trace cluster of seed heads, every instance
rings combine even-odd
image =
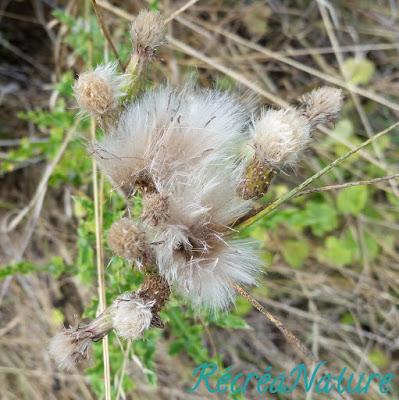
[[[334,121],[340,109],[342,100],[340,90],[328,87],[317,89],[302,97],[298,108],[254,110],[247,104],[243,104],[231,93],[198,88],[190,81],[178,89],[165,86],[147,91],[138,98],[129,98],[130,86],[137,78],[124,73],[118,74],[114,64],[99,66],[92,71],[81,74],[74,87],[79,108],[97,119],[105,131],[104,137],[91,145],[91,150],[100,167],[116,189],[130,202],[138,196],[142,199],[143,208],[140,218],[124,218],[114,223],[108,233],[108,244],[115,254],[126,259],[143,271],[151,274],[138,292],[122,295],[99,317],[87,325],[71,327],[57,336],[52,343],[52,353],[61,366],[69,367],[71,363],[86,356],[89,343],[100,339],[113,329],[123,338],[136,339],[151,326],[162,326],[158,313],[167,300],[172,287],[195,306],[213,311],[228,309],[235,299],[235,284],[254,285],[262,268],[255,243],[237,238],[236,222],[243,219],[255,207],[255,201],[266,192],[274,175],[282,169],[293,169],[311,141],[313,129],[321,123]],[[160,13],[140,12],[131,29],[134,51],[132,61],[147,62],[165,41],[165,23]],[[59,350],[64,340],[64,348]]]

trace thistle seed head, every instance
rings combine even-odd
[[[133,221],[127,218],[123,218],[114,223],[111,227],[108,234],[108,243],[112,251],[117,255],[124,258],[129,261],[136,262],[141,266],[144,262],[145,265],[150,259],[150,250],[146,240],[146,235]]]
[[[93,153],[100,167],[116,188],[129,196],[137,190],[144,192],[160,191],[160,187],[188,174],[204,165],[232,164],[233,155],[237,154],[248,138],[243,133],[249,121],[245,108],[229,93],[211,90],[196,90],[189,84],[177,91],[169,87],[147,91],[140,99],[127,105],[114,129],[94,144]],[[231,180],[231,174],[227,170],[226,179]],[[161,192],[168,194],[167,190]]]
[[[307,148],[311,139],[310,134],[310,124],[308,120],[295,109],[289,109],[273,110],[269,109],[262,114],[260,118],[254,122],[253,128],[255,155],[259,160],[268,163],[273,167],[280,168],[287,165],[290,166],[294,165],[302,151]]]
[[[309,120],[312,128],[316,127],[318,124],[335,122],[338,116],[342,106],[343,97],[342,90],[331,87],[322,87],[306,94],[301,97],[300,101],[302,104],[301,110],[303,115]]]
[[[81,110],[89,113],[95,116],[101,116],[115,109],[118,105],[118,100],[123,94],[122,90],[125,82],[125,76],[116,74],[116,64],[110,63],[111,64],[101,65],[97,67],[92,71],[85,72],[80,75],[74,86],[74,91],[77,102]]]
[[[166,32],[165,20],[161,13],[152,11],[142,10],[134,20],[131,26],[131,36],[134,47],[139,56],[146,58],[150,58],[154,56],[158,48],[166,42],[165,36]]]
[[[154,303],[154,300],[146,302],[135,293],[127,293],[120,296],[114,301],[113,308],[113,326],[117,334],[123,338],[129,340],[134,340],[139,338],[146,329],[148,329],[151,323],[153,316],[151,309]]]
[[[62,370],[69,370],[74,369],[75,365],[87,357],[88,349],[91,344],[91,340],[89,339],[78,341],[73,337],[73,333],[68,329],[55,335],[52,339],[49,346],[49,352],[51,356],[56,363],[58,368]]]
[[[147,193],[143,198],[143,205],[142,218],[143,222],[147,223],[153,226],[157,226],[161,223],[164,223],[168,218],[169,214],[169,207],[168,196],[157,193]]]
[[[58,368],[66,370],[70,370],[79,362],[87,358],[92,342],[95,342],[101,339],[112,330],[111,308],[109,308],[88,324],[80,326],[77,322],[74,327],[66,328],[61,332],[54,336],[50,342],[49,347],[49,352],[51,356],[57,364]]]

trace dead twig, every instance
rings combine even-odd
[[[117,50],[113,42],[107,27],[103,18],[101,12],[98,7],[97,4],[96,0],[91,0],[93,5],[94,10],[102,31],[118,63],[120,68],[123,72],[124,66],[121,60]]]
[[[297,197],[309,194],[328,191],[333,190],[356,186],[360,186],[371,185],[380,182],[398,178],[399,174],[395,174],[386,176],[369,180],[356,181],[352,182],[347,182],[342,184],[330,185],[322,187],[309,189],[298,193],[295,197]]]
[[[239,294],[251,303],[252,306],[256,309],[278,328],[282,333],[290,344],[296,347],[306,358],[309,363],[317,362],[314,356],[300,340],[277,318],[269,312],[254,298],[244,289],[238,284],[234,284],[234,287],[238,294]]]

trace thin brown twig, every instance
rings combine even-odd
[[[260,303],[238,284],[234,284],[234,287],[238,294],[239,294],[243,297],[255,308],[264,316],[278,328],[285,337],[289,343],[297,348],[305,357],[309,363],[317,362],[314,356],[306,346],[277,318],[263,307]]]
[[[341,184],[330,185],[322,187],[316,188],[312,188],[298,193],[293,197],[298,197],[304,195],[315,193],[328,191],[332,190],[345,188],[349,187],[358,186],[372,185],[372,184],[397,178],[399,177],[399,174],[395,174],[386,176],[369,180],[356,181],[352,182],[348,182]]]
[[[100,25],[102,31],[120,67],[122,71],[124,70],[124,66],[121,60],[116,48],[113,43],[112,39],[106,25],[101,13],[97,5],[97,4],[96,0],[91,0],[97,19]]]
[[[181,7],[175,11],[168,17],[166,18],[165,23],[169,23],[171,21],[177,16],[193,5],[199,1],[200,0],[189,0],[188,2]]]

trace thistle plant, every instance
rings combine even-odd
[[[165,42],[165,22],[159,13],[142,12],[133,23],[131,32],[134,49],[125,71],[116,72],[116,64],[99,65],[93,71],[81,73],[74,87],[77,102],[81,110],[97,119],[104,131],[103,137],[90,145],[89,150],[105,175],[126,200],[128,216],[114,222],[108,234],[109,247],[116,255],[124,258],[145,275],[143,284],[137,292],[121,294],[101,315],[86,325],[70,327],[53,339],[50,350],[60,367],[70,368],[73,363],[86,357],[91,342],[99,340],[113,330],[124,339],[138,340],[148,328],[163,326],[159,313],[166,303],[173,289],[196,308],[208,310],[213,313],[226,310],[233,305],[237,292],[242,294],[241,285],[255,285],[261,274],[262,264],[255,241],[239,238],[238,225],[254,214],[258,206],[257,200],[266,193],[273,177],[281,171],[291,172],[295,168],[312,141],[313,132],[318,124],[335,122],[343,100],[341,91],[333,88],[321,88],[303,96],[297,106],[284,109],[263,109],[251,115],[246,107],[232,93],[199,88],[191,82],[183,83],[180,88],[162,86],[140,93],[143,66],[155,58],[157,49]],[[132,207],[137,197],[142,199],[143,207],[141,216],[133,215]]]

